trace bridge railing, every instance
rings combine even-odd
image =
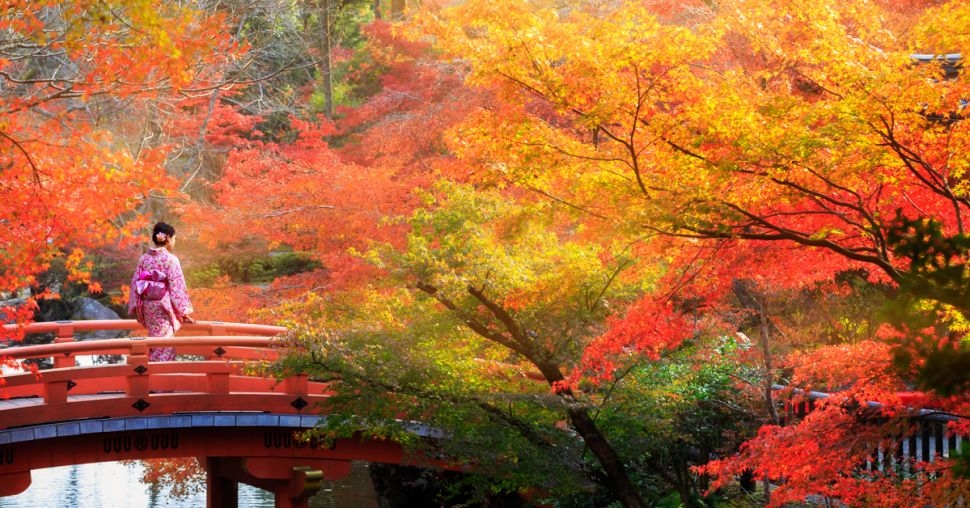
[[[25,336],[40,334],[54,334],[53,345],[80,342],[76,338],[77,333],[106,331],[137,332],[132,338],[144,338],[145,330],[136,320],[95,320],[36,322],[25,326],[11,325],[3,325],[5,335],[21,334]],[[14,342],[7,348],[0,349],[0,356],[22,359],[33,359],[52,358],[54,368],[75,367],[75,356],[72,351],[103,355],[112,354],[127,354],[123,351],[102,350],[91,339],[83,340],[88,346],[77,347],[53,348],[49,354],[43,347],[31,346],[21,346]],[[287,328],[270,325],[211,321],[183,325],[178,337],[223,336],[244,335],[258,337],[273,337],[285,332]],[[199,349],[201,345],[196,340],[191,343],[175,343],[183,347],[178,348],[179,353],[212,357],[212,352]],[[154,344],[159,339],[147,339],[154,342],[150,347],[167,347]],[[216,344],[215,348],[232,346]],[[264,345],[254,345],[253,347],[267,347]],[[216,358],[224,354],[215,354]]]
[[[36,323],[24,327],[24,333],[56,333],[54,343],[7,347],[0,350],[0,356],[19,361],[53,357],[54,368],[31,372],[13,372],[0,376],[0,428],[51,421],[125,414],[156,414],[195,410],[207,411],[252,410],[299,413],[303,408],[326,397],[326,385],[309,382],[306,374],[277,379],[265,372],[264,366],[278,357],[280,335],[286,328],[256,324],[209,322],[186,325],[179,336],[166,338],[136,336],[127,338],[74,340],[74,332],[107,330],[140,330],[141,326],[131,320]],[[175,347],[181,359],[170,362],[149,362],[148,350],[155,347]],[[123,363],[78,365],[77,357],[89,355],[123,355]]]

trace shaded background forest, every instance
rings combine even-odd
[[[155,220],[173,222],[198,319],[282,323],[289,327],[286,359],[265,368],[276,372],[305,371],[335,387],[324,437],[365,433],[422,448],[399,422],[415,419],[447,430],[437,451],[477,467],[458,492],[464,501],[527,493],[559,506],[707,505],[735,495],[756,504],[838,500],[852,506],[942,505],[967,495],[966,460],[952,456],[865,472],[859,469],[882,446],[917,432],[920,409],[951,415],[950,432],[966,433],[968,273],[964,216],[970,206],[966,78],[962,70],[970,11],[961,1],[631,1],[565,0],[440,2],[304,0],[158,2],[153,0],[56,2],[10,0],[0,16],[0,286],[15,304],[3,307],[8,320],[64,319],[77,297],[92,297],[122,308],[132,267]],[[833,394],[797,419],[783,402],[811,390]],[[773,486],[753,496],[737,494],[734,483],[741,476]]]

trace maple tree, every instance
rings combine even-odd
[[[828,19],[806,35],[803,24],[784,21],[787,3],[759,7],[723,2],[714,21],[691,30],[661,23],[636,2],[602,16],[576,10],[561,16],[554,12],[474,3],[459,10],[447,26],[480,26],[481,36],[440,29],[445,45],[474,63],[470,77],[477,85],[492,77],[510,100],[501,111],[483,111],[457,133],[464,154],[501,169],[499,176],[554,196],[581,209],[619,221],[642,220],[649,229],[700,237],[788,241],[830,252],[828,265],[817,270],[820,279],[855,262],[868,264],[896,283],[903,282],[912,257],[893,247],[897,217],[928,216],[959,233],[963,205],[959,180],[963,170],[944,155],[960,152],[962,122],[928,123],[927,112],[959,108],[962,81],[930,82],[923,78],[943,72],[931,66],[912,66],[909,47],[900,47],[886,32],[865,32],[879,17],[870,7],[820,4],[790,17]],[[955,24],[963,13],[958,7],[927,15],[936,24]],[[727,60],[720,54],[733,48],[761,58]],[[829,44],[813,52],[797,46],[813,40]],[[839,58],[826,58],[824,51],[841,51]],[[719,37],[732,44],[718,50]],[[580,42],[565,43],[574,34],[580,34]],[[955,39],[933,45],[960,45]],[[636,27],[636,36],[620,30]],[[931,142],[945,135],[947,144]],[[885,54],[895,48],[895,59]]]
[[[498,108],[495,113],[480,110],[474,120],[480,122],[484,120],[495,119],[500,121],[493,123],[484,122],[477,127],[472,123],[467,124],[459,133],[451,147],[461,155],[485,158],[483,154],[490,156],[496,154],[506,157],[510,154],[522,153],[521,159],[533,164],[523,166],[506,162],[496,164],[492,159],[486,162],[501,172],[488,171],[473,175],[472,179],[480,182],[492,180],[504,185],[511,183],[517,184],[551,198],[556,202],[567,204],[570,208],[582,212],[579,216],[586,219],[610,216],[616,224],[584,230],[585,234],[603,237],[624,230],[629,234],[629,226],[623,225],[628,219],[626,214],[632,211],[637,215],[644,206],[641,200],[646,189],[652,190],[661,183],[668,185],[672,182],[683,184],[685,190],[681,196],[675,196],[682,201],[671,200],[672,203],[684,202],[690,204],[697,198],[697,203],[703,203],[694,195],[686,192],[696,190],[688,185],[691,181],[690,177],[673,178],[676,174],[675,168],[683,168],[671,165],[671,172],[658,175],[639,174],[637,168],[650,166],[647,162],[634,159],[628,166],[634,168],[634,177],[649,176],[650,180],[649,185],[646,180],[639,182],[634,178],[628,180],[637,186],[624,187],[609,183],[617,172],[608,167],[611,160],[616,159],[612,154],[600,155],[596,157],[580,157],[581,163],[576,162],[571,150],[581,148],[582,144],[576,144],[577,131],[565,120],[569,113],[562,106],[546,107],[531,101],[523,110],[516,109],[515,104],[504,103],[488,106]],[[644,349],[642,344],[637,342],[647,328],[641,317],[654,315],[645,309],[638,322],[636,312],[632,313],[629,322],[629,331],[625,331],[619,323],[614,331],[605,335],[603,339],[588,349],[588,364],[592,379],[602,376],[607,378],[615,372],[614,365],[608,355],[623,351],[625,347],[634,346],[638,352],[650,352],[649,348]],[[808,274],[802,269],[798,273],[805,276],[792,282],[802,284],[808,281],[822,279],[847,266],[838,256],[829,255],[825,252],[813,251],[800,254],[804,269],[806,260],[811,260],[815,267],[824,266],[829,270],[820,270],[815,274]],[[251,174],[260,175],[260,173],[271,174],[276,180],[300,182],[302,188],[338,174],[340,170],[331,165],[328,172],[311,172],[315,176],[307,180],[302,180],[289,169],[284,169],[280,172],[272,172],[286,167],[277,160],[264,159],[268,165],[254,173],[244,173],[247,178]],[[558,146],[553,143],[551,149],[543,150],[551,145],[547,139],[542,139],[542,143],[529,141],[528,136],[534,136],[538,133],[544,135],[555,135],[554,129],[544,129],[541,122],[526,123],[524,127],[506,127],[509,118],[532,120],[538,118],[543,121],[550,121],[554,128],[558,125],[567,125],[562,136],[554,139],[562,144]],[[265,221],[268,227],[260,232],[268,238],[277,238],[283,243],[294,243],[313,250],[321,244],[299,244],[295,236],[288,237],[282,234],[277,226],[288,223],[289,219]],[[697,38],[696,45],[686,44],[681,46],[684,56],[679,60],[668,55],[659,53],[655,56],[659,62],[668,59],[680,61],[700,53],[699,48],[711,48],[703,41]],[[245,182],[235,181],[229,187],[221,188],[219,194],[228,197],[233,185],[245,190],[235,196],[252,196],[262,187],[258,184],[246,188]],[[667,38],[671,35],[689,39],[688,33],[660,25],[656,25],[658,39]],[[648,203],[646,207],[650,212],[658,214],[653,219],[668,219],[681,216],[674,215],[660,203],[655,206]],[[307,221],[301,219],[311,218],[311,222],[316,222],[311,214],[305,217],[295,215],[293,224],[306,228],[307,238],[314,238],[316,242],[320,241],[319,235],[314,236],[313,230],[304,225]],[[683,79],[688,80],[695,90],[702,90],[704,85],[703,81],[690,73],[684,72]],[[506,140],[500,137],[495,140],[495,132],[511,132],[510,138],[517,140],[511,151],[509,145],[500,143]],[[579,137],[580,141],[591,141],[599,150],[597,136],[603,133],[609,137],[609,132],[603,131],[598,127],[593,131],[597,134],[587,138]],[[324,166],[319,162],[315,162],[311,159],[303,158],[294,167],[303,165],[303,169]],[[566,186],[576,183],[565,177],[577,174],[590,177],[574,187]],[[245,220],[240,220],[238,224],[257,225],[259,216],[250,214]],[[591,160],[601,160],[607,162],[600,172],[587,163]],[[667,119],[673,126],[675,114],[661,112],[656,115],[660,120]],[[777,261],[770,255],[770,249],[765,249],[769,252],[759,259],[771,262],[770,266],[779,268]],[[603,106],[604,111],[610,111],[603,98],[599,97],[595,100],[583,99]],[[240,169],[256,159],[251,156],[240,158]],[[259,208],[264,215],[272,215],[272,209],[267,213],[264,201],[257,201]],[[629,144],[623,147],[629,153],[640,153],[636,146]],[[523,111],[528,112],[528,108],[536,108],[539,112],[539,116],[523,115]],[[616,13],[616,19],[627,19],[629,12]],[[659,226],[670,227],[661,221],[649,224],[655,228]],[[436,286],[429,286],[426,292],[438,294]],[[574,69],[570,69],[573,76],[587,75]],[[505,54],[495,58],[504,62],[510,61]],[[660,187],[663,192],[680,191],[680,188],[673,189]],[[507,19],[508,12],[501,9],[496,9],[503,17]],[[594,25],[590,20],[583,18],[584,26]],[[590,89],[607,89],[607,85],[598,85]],[[290,147],[280,147],[280,153],[285,153]],[[626,47],[617,50],[618,54],[630,49]],[[770,371],[765,377],[766,381],[771,382]],[[747,189],[756,188],[757,185],[749,183]],[[305,206],[308,202],[304,197],[301,201]],[[684,226],[688,230],[698,233],[703,231],[697,231]],[[679,86],[679,83],[672,83],[669,87]],[[610,33],[605,27],[601,33]],[[564,40],[568,30],[563,29]],[[623,111],[622,107],[616,107],[616,111]],[[633,125],[640,121],[634,117]],[[374,159],[361,159],[373,163]],[[568,382],[559,386],[569,387]],[[647,100],[643,98],[643,104],[649,104]],[[320,136],[308,136],[309,140]],[[277,204],[283,198],[277,196]],[[589,220],[585,222],[587,226],[593,221]],[[610,45],[601,43],[597,47]],[[517,27],[509,32],[519,31]],[[548,370],[559,372],[558,368]],[[793,261],[790,266],[798,266]],[[551,167],[556,171],[547,171]],[[285,157],[289,164],[290,157]],[[474,143],[480,139],[482,143]],[[295,145],[300,147],[301,141]],[[541,166],[542,171],[537,170]]]
[[[966,415],[966,230],[966,78],[942,54],[964,51],[970,9],[958,2],[814,2],[725,0],[717,2],[586,2],[473,0],[427,11],[413,23],[356,25],[377,2],[339,2],[349,19],[328,23],[334,2],[297,3],[279,11],[226,2],[191,10],[145,2],[84,2],[0,18],[36,55],[5,55],[2,139],[6,156],[2,290],[20,288],[59,255],[74,281],[97,289],[82,251],[103,242],[122,242],[147,219],[135,215],[147,195],[176,185],[159,170],[167,161],[198,201],[179,208],[198,245],[231,257],[281,250],[306,253],[323,266],[256,288],[223,278],[192,293],[207,316],[229,320],[276,316],[293,329],[292,353],[277,367],[330,379],[336,391],[325,431],[330,437],[363,431],[417,445],[402,420],[421,421],[450,432],[436,446],[488,476],[489,488],[540,487],[565,498],[596,493],[631,507],[656,502],[672,490],[686,506],[696,502],[708,474],[717,488],[745,473],[780,482],[769,501],[777,505],[818,494],[845,503],[905,505],[914,499],[943,503],[967,486],[947,461],[860,473],[877,443],[909,435],[912,414],[925,406]],[[785,418],[779,384],[837,392],[799,421]],[[123,103],[165,113],[164,138],[186,148],[170,160],[140,123],[151,114],[123,116],[109,109]],[[249,65],[228,66],[237,48],[218,28],[229,24],[264,52]],[[272,74],[272,86],[228,89],[219,85]],[[903,400],[896,393],[915,385],[937,392]],[[146,61],[119,50],[120,42],[152,51]],[[335,32],[364,38],[330,48]],[[719,445],[723,459],[697,469]],[[335,77],[346,80],[320,91],[317,81]],[[51,39],[40,39],[40,26],[58,26]],[[876,400],[881,412],[862,411]]]
[[[183,6],[144,0],[132,2],[9,2],[0,17],[5,43],[0,51],[0,78],[4,84],[0,99],[0,139],[3,171],[0,197],[4,227],[0,233],[0,252],[3,258],[0,291],[14,291],[30,286],[37,274],[46,269],[53,258],[65,257],[72,281],[89,284],[90,292],[101,292],[98,282],[91,279],[91,268],[82,253],[98,246],[132,241],[132,235],[142,230],[148,219],[138,212],[151,196],[168,196],[174,182],[165,174],[165,149],[154,142],[152,126],[138,121],[137,106],[167,98],[177,100],[181,94],[204,93],[213,85],[206,81],[208,70],[233,57],[233,51],[221,30],[221,16]]]
[[[644,451],[621,445],[624,425],[647,414],[624,407],[627,390],[642,390],[630,375],[631,388],[611,388],[582,387],[566,378],[575,370],[590,380],[615,380],[616,371],[630,371],[672,349],[691,336],[694,329],[667,303],[645,299],[609,332],[602,324],[613,306],[624,307],[641,296],[639,281],[647,268],[610,252],[611,247],[585,243],[567,228],[557,228],[556,212],[541,202],[532,207],[514,204],[498,193],[478,191],[470,187],[442,183],[425,199],[425,206],[411,215],[406,245],[401,251],[389,244],[370,253],[369,258],[388,272],[379,286],[335,300],[318,298],[288,309],[286,315],[314,316],[295,321],[294,355],[283,363],[286,370],[304,371],[331,381],[336,394],[328,405],[328,419],[322,430],[330,437],[356,432],[414,442],[400,422],[414,420],[446,430],[450,437],[440,444],[450,458],[473,461],[476,471],[527,482],[567,493],[585,484],[599,485],[628,507],[645,504],[631,480],[633,458]],[[643,457],[645,470],[667,472],[664,459]],[[610,423],[609,431],[601,428],[594,411]],[[560,419],[576,434],[561,432]],[[584,447],[596,461],[586,465]]]
[[[368,40],[346,74],[356,83],[378,83],[380,88],[367,92],[364,84],[356,93],[368,93],[358,107],[339,107],[340,125],[306,111],[288,116],[284,133],[262,131],[267,116],[279,115],[271,110],[264,115],[243,114],[230,103],[215,105],[207,121],[206,143],[212,150],[225,153],[219,176],[207,185],[209,200],[184,206],[182,218],[205,247],[225,249],[231,253],[264,253],[277,247],[305,252],[322,263],[323,268],[275,285],[280,291],[273,298],[294,297],[310,288],[342,288],[373,277],[373,270],[352,253],[366,250],[371,242],[401,242],[403,227],[380,227],[386,217],[406,214],[418,204],[412,190],[429,186],[438,171],[448,171],[448,158],[442,152],[441,132],[454,123],[479,100],[460,84],[460,78],[430,64],[426,43],[413,43],[393,34],[389,24],[377,22],[363,30]],[[188,121],[184,130],[193,131],[198,118]]]
[[[841,272],[864,270],[871,283],[885,284],[897,293],[895,324],[907,334],[871,336],[898,344],[893,353],[928,373],[962,347],[958,339],[940,340],[940,329],[962,336],[960,310],[966,310],[963,217],[966,207],[963,105],[966,83],[961,74],[945,76],[946,66],[913,62],[912,54],[957,52],[966,45],[960,27],[969,12],[960,2],[898,7],[891,3],[817,2],[810,6],[785,2],[718,2],[716,9],[686,8],[676,13],[661,2],[627,2],[619,4],[470,2],[426,17],[422,28],[435,34],[440,48],[463,59],[471,84],[491,90],[503,100],[500,106],[480,110],[454,132],[452,147],[456,154],[479,165],[478,181],[515,185],[575,210],[596,235],[638,230],[688,239],[678,252],[687,256],[667,258],[673,267],[697,262],[696,240],[718,241],[728,259],[714,260],[736,262],[737,271],[713,270],[721,277],[693,279],[708,286],[711,309],[737,279],[749,278],[793,289],[832,279]],[[763,340],[769,412],[773,372],[769,340]],[[956,362],[942,376],[958,393],[963,386]],[[894,393],[886,387],[874,387],[863,394],[891,403]],[[905,369],[909,381],[926,381],[920,374]],[[932,318],[929,323],[914,321],[915,313]],[[763,329],[772,317],[760,310]],[[837,464],[852,464],[845,456]]]

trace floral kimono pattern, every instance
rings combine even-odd
[[[179,260],[165,248],[154,248],[142,255],[132,278],[128,309],[129,314],[146,328],[150,337],[172,337],[180,327],[185,318],[194,311],[187,293],[187,288]],[[171,361],[175,359],[175,348],[150,348],[149,361]],[[160,280],[166,287],[160,298],[156,298],[157,294],[140,293],[139,289],[147,288],[146,274],[151,274],[151,279],[156,283]]]

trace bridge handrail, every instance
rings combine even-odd
[[[34,373],[14,373],[3,376],[4,384],[0,390],[22,386],[79,380],[112,377],[123,377],[130,374],[131,366],[126,364],[101,365],[48,369],[41,371],[43,377],[39,381]],[[223,361],[199,361],[183,362],[163,362],[152,366],[152,374],[211,374],[230,373],[235,374],[244,363],[240,361],[227,362]]]
[[[75,332],[83,332],[117,330],[145,330],[142,326],[132,319],[115,319],[113,320],[69,320],[46,322],[35,322],[24,325],[11,324],[3,325],[4,332],[9,335],[20,332],[24,334],[51,333],[56,333],[59,338],[72,337]],[[287,331],[285,327],[271,325],[213,321],[200,321],[193,324],[184,324],[179,334],[199,334],[218,335],[239,334],[265,336],[273,336],[281,334]]]
[[[279,343],[277,338],[265,336],[226,336],[181,336],[166,338],[144,337],[58,342],[46,344],[19,346],[0,348],[0,356],[20,360],[42,358],[49,358],[55,356],[70,356],[80,354],[126,354],[137,345],[148,347],[198,347],[202,346],[217,347],[270,348]]]

